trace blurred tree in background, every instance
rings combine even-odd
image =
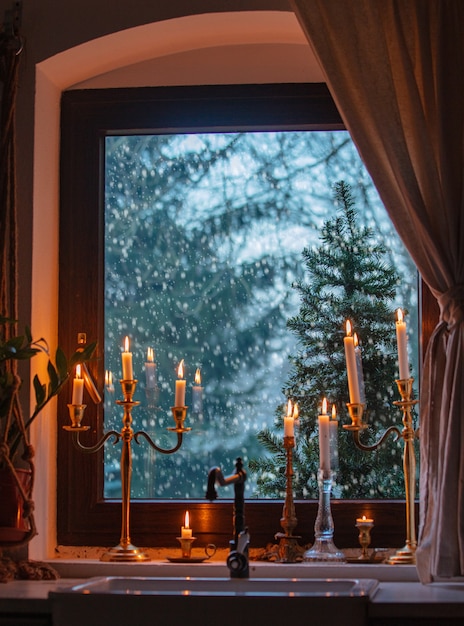
[[[195,414],[190,406],[188,420],[192,429],[179,452],[171,456],[156,455],[142,444],[134,449],[133,497],[203,498],[207,471],[211,465],[221,465],[226,473],[233,470],[236,456],[241,456],[245,462],[262,454],[256,433],[272,425],[274,412],[288,374],[288,354],[294,351],[295,339],[286,328],[286,321],[298,311],[298,295],[291,285],[303,277],[301,249],[316,242],[325,220],[335,212],[330,189],[343,176],[359,190],[360,215],[382,241],[388,239],[388,261],[407,268],[412,279],[416,273],[393,229],[346,131],[323,132],[262,132],[116,136],[106,138],[105,215],[105,366],[117,380],[120,376],[120,353],[125,335],[130,337],[141,405],[134,410],[134,428],[145,428],[164,448],[172,443],[172,434],[165,431],[172,423],[171,408],[174,398],[174,383],[179,360],[186,359],[187,405],[191,405],[190,389],[196,368],[201,369],[204,392],[203,414]],[[148,346],[155,349],[159,393],[155,408],[149,405],[145,392],[144,363]],[[106,496],[120,496],[118,451],[106,447]],[[111,428],[120,426],[121,417],[113,402],[120,392],[117,385],[115,394],[105,394],[105,423]],[[253,491],[256,477],[250,474],[247,489]],[[401,285],[415,296],[415,283]]]
[[[342,181],[335,185],[336,215],[325,222],[320,234],[320,244],[316,247],[303,249],[305,276],[293,284],[300,298],[300,312],[288,320],[287,326],[297,338],[297,353],[290,357],[291,371],[283,393],[299,405],[300,415],[294,460],[295,471],[294,486],[297,497],[318,497],[316,476],[319,465],[318,430],[317,416],[322,398],[327,397],[330,405],[335,402],[338,415],[346,420],[348,395],[345,355],[343,340],[346,320],[350,321],[361,345],[369,430],[363,432],[362,441],[370,445],[385,428],[399,421],[399,411],[391,403],[398,398],[394,381],[397,376],[394,302],[399,281],[398,273],[388,259],[387,248],[371,229],[361,224],[349,185]],[[337,495],[351,498],[394,498],[404,496],[404,481],[402,471],[402,446],[390,441],[373,453],[361,452],[355,447],[350,433],[339,428],[339,468],[337,474]],[[276,497],[285,493],[285,456],[282,449],[282,417],[286,406],[278,406],[274,429],[263,429],[257,437],[271,455],[253,460],[250,467],[258,476],[258,489],[263,495]]]

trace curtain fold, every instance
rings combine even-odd
[[[417,564],[421,582],[428,582],[437,577],[464,576],[464,182],[464,2],[460,0],[289,0],[325,73],[332,95],[399,234],[440,306],[441,317],[429,343],[424,365],[420,399],[421,507]]]

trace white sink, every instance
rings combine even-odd
[[[50,594],[54,626],[100,626],[103,622],[116,626],[124,626],[152,621],[158,626],[185,624],[189,626],[269,626],[277,626],[300,619],[316,624],[327,620],[340,626],[361,626],[367,623],[367,600],[374,595],[378,585],[377,580],[348,578],[330,579],[261,578],[240,579],[183,577],[171,578],[147,577],[115,577],[109,576],[90,579],[69,587],[64,587]]]
[[[317,579],[253,578],[244,579],[183,577],[169,578],[133,577],[97,577],[62,591],[80,594],[169,595],[247,595],[251,596],[273,594],[289,596],[321,596],[325,597],[338,596],[363,596],[370,595],[377,586],[377,581],[369,579]]]

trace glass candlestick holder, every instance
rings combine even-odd
[[[363,518],[358,518],[356,521],[356,526],[359,530],[359,534],[358,538],[361,548],[361,554],[358,559],[360,561],[370,561],[370,557],[369,555],[368,548],[371,542],[371,538],[370,534],[372,529],[374,525],[372,519],[368,519],[364,515]]]
[[[331,492],[334,480],[335,474],[332,470],[328,470],[318,469],[319,500],[318,512],[314,527],[315,535],[315,540],[312,548],[306,551],[303,556],[303,560],[307,562],[315,561],[324,562],[345,562],[345,555],[335,545],[333,541],[334,525],[331,510]]]

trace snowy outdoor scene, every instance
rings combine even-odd
[[[129,336],[135,378],[139,381],[135,398],[141,404],[132,411],[133,430],[144,430],[163,448],[173,447],[177,436],[165,429],[174,425],[172,415],[178,364],[184,359],[188,433],[184,436],[182,448],[174,455],[160,455],[143,443],[133,446],[132,498],[152,499],[204,499],[208,469],[219,465],[225,475],[233,474],[236,457],[242,457],[247,474],[246,497],[282,497],[277,486],[275,493],[260,491],[259,475],[249,469],[250,462],[268,455],[257,435],[268,428],[282,437],[286,386],[291,370],[291,360],[302,348],[286,322],[299,312],[300,296],[293,284],[306,279],[302,250],[319,246],[323,224],[337,215],[333,186],[344,180],[351,188],[359,226],[371,228],[374,238],[388,250],[385,261],[397,271],[396,294],[387,308],[402,307],[407,313],[411,372],[418,392],[418,356],[417,271],[395,231],[347,131],[278,131],[268,132],[139,135],[106,137],[105,149],[105,370],[111,373],[113,388],[108,384],[105,393],[105,429],[120,428],[122,411],[114,402],[121,398],[121,356],[125,336]],[[396,497],[403,481],[399,464],[401,448],[378,457],[385,466],[385,484],[375,493],[371,486],[363,497]],[[119,447],[105,447],[105,498],[120,498]],[[330,398],[339,407],[340,431],[349,420],[344,404],[349,400],[346,380],[340,380],[346,391],[344,397]],[[317,419],[318,403],[300,415],[300,422]],[[334,357],[343,364],[344,319],[340,319],[340,349]],[[394,386],[394,375],[385,384],[384,406],[397,398],[385,386]],[[361,492],[348,489],[338,491],[338,497],[356,497]],[[380,419],[401,421],[397,410]],[[221,490],[221,498],[233,497],[232,487]],[[342,453],[349,456],[351,447],[346,438]],[[315,495],[310,484],[302,497]],[[392,320],[391,337],[394,346],[395,326]],[[282,415],[281,433],[275,426]],[[202,382],[193,380],[198,369]],[[308,471],[309,484],[316,466]],[[295,436],[305,436],[303,427]]]

